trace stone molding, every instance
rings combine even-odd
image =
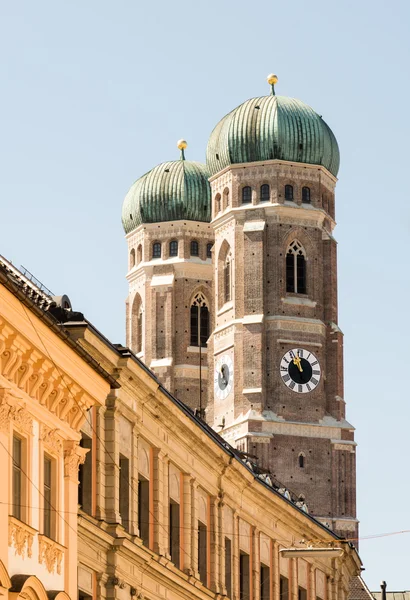
[[[8,545],[15,548],[15,554],[24,557],[27,555],[28,559],[32,557],[32,548],[34,537],[36,530],[25,523],[12,516],[9,516]]]
[[[40,439],[47,448],[53,451],[58,454],[61,454],[63,449],[63,442],[61,438],[58,434],[59,429],[52,429],[45,425],[46,424],[41,424],[40,435]]]
[[[39,563],[45,565],[49,573],[54,573],[61,574],[61,566],[64,553],[64,547],[59,544],[55,541],[41,534],[38,535],[39,545]]]
[[[78,442],[72,441],[64,441],[64,476],[74,481],[78,482],[78,471],[80,464],[84,464],[86,456],[88,450],[79,446]]]

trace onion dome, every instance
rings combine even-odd
[[[274,85],[277,81],[276,75],[269,75],[267,79],[272,89],[271,95],[249,99],[233,110],[218,123],[211,134],[207,149],[207,167],[212,175],[233,164],[256,162],[275,159],[323,166],[337,177],[340,160],[339,149],[335,136],[324,120],[311,107],[296,99],[275,95]]]
[[[211,218],[211,192],[208,180],[209,174],[205,166],[198,162],[185,160],[184,150],[187,146],[186,140],[180,140],[177,147],[182,151],[180,160],[162,163],[138,179],[131,187],[124,200],[122,211],[122,221],[125,232],[129,233],[141,224],[181,220],[188,220],[210,222]]]

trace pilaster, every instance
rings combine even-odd
[[[119,430],[118,409],[116,405],[116,398],[114,397],[109,399],[109,404],[105,412],[105,426],[106,442],[105,446],[106,452],[106,476],[105,499],[105,504],[106,518],[107,522],[112,524],[121,522],[119,510],[119,484],[120,480],[119,461]]]

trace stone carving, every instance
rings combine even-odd
[[[39,562],[45,565],[49,573],[57,572],[57,574],[61,574],[61,567],[63,555],[62,547],[56,542],[42,535],[39,535]]]
[[[16,404],[16,400],[22,400],[12,395],[8,389],[2,389],[0,392],[0,430],[6,431],[11,421],[21,430],[29,434],[32,433],[33,420],[25,408]]]
[[[9,519],[9,538],[8,542],[9,546],[14,546],[16,555],[24,557],[26,552],[29,559],[32,555],[32,547],[34,536],[34,531],[31,527],[11,517]]]
[[[78,470],[80,464],[84,464],[87,450],[82,448],[75,442],[69,441],[64,446],[64,476],[73,479],[78,480]]]
[[[41,431],[40,438],[47,447],[57,453],[61,453],[63,448],[63,444],[61,439],[58,433],[58,429],[52,429],[43,424],[41,426]]]

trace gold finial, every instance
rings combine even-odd
[[[188,144],[187,144],[186,140],[182,139],[181,139],[177,142],[177,146],[181,151],[181,159],[184,160],[185,160],[185,156],[184,151],[187,147]]]
[[[274,85],[277,83],[278,79],[277,75],[273,74],[269,74],[267,77],[267,82],[271,85],[272,91],[272,95],[275,95],[275,92]]]

